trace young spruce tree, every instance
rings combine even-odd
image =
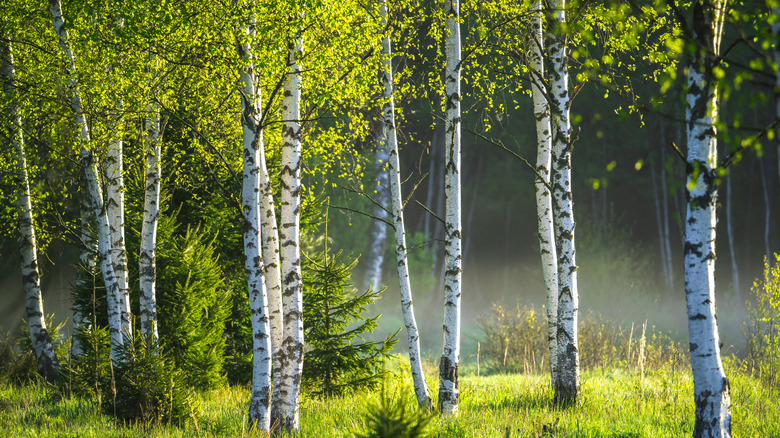
[[[383,367],[384,360],[397,341],[398,330],[382,341],[365,341],[364,334],[372,332],[377,327],[379,315],[367,318],[363,316],[369,305],[379,298],[381,292],[370,289],[359,295],[351,280],[351,272],[357,263],[357,259],[339,252],[332,256],[328,254],[327,242],[324,249],[306,263],[306,288],[303,298],[304,337],[307,341],[308,348],[303,370],[303,380],[317,393],[328,395],[338,395],[346,390],[361,387],[375,387],[380,384],[385,374]]]

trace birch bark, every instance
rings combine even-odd
[[[117,361],[117,347],[123,343],[119,285],[115,274],[111,254],[111,244],[109,222],[101,188],[98,179],[99,172],[95,162],[93,152],[89,150],[90,144],[89,128],[83,110],[82,102],[79,90],[74,57],[70,44],[61,7],[60,0],[49,0],[49,7],[54,29],[59,41],[59,45],[65,59],[68,76],[68,93],[76,127],[79,129],[79,140],[83,165],[92,208],[96,217],[98,237],[98,256],[107,293],[108,317],[112,360]]]
[[[531,83],[537,139],[537,154],[536,169],[541,180],[537,178],[535,183],[539,241],[544,281],[546,290],[546,309],[548,321],[548,344],[550,355],[550,363],[551,383],[556,381],[558,360],[557,347],[558,278],[555,239],[553,231],[552,202],[550,190],[551,144],[550,111],[545,81],[544,48],[543,14],[541,1],[534,1],[531,20],[532,34],[530,51]]]
[[[46,326],[38,265],[36,241],[23,134],[21,112],[18,104],[15,79],[15,69],[11,43],[3,41],[0,45],[0,57],[2,64],[0,71],[7,100],[11,106],[10,111],[8,128],[10,143],[17,159],[15,176],[17,201],[18,229],[20,240],[21,270],[23,287],[25,292],[26,311],[29,334],[36,360],[38,372],[49,382],[56,382],[59,377],[59,360],[54,350],[51,338]]]
[[[391,41],[389,31],[382,40],[382,52],[385,57],[380,77],[383,88],[383,96],[384,102],[381,122],[380,137],[384,147],[389,153],[386,172],[389,177],[390,192],[395,239],[397,268],[402,311],[406,329],[410,364],[415,392],[419,406],[426,409],[430,408],[432,403],[422,367],[420,350],[419,335],[414,312],[408,266],[400,173],[399,151],[395,123],[394,90]],[[387,29],[387,0],[379,0],[379,7],[382,27]]]
[[[250,44],[255,35],[255,20],[253,15],[245,29],[243,38],[237,38],[236,46],[241,62],[239,69],[242,113],[241,118],[243,137],[243,184],[242,197],[244,221],[243,231],[246,276],[250,301],[253,341],[253,367],[252,390],[249,414],[250,422],[256,423],[256,428],[266,433],[270,432],[271,378],[272,365],[270,332],[268,316],[268,304],[263,257],[261,250],[261,218],[260,209],[262,194],[260,176],[260,164],[263,151],[263,135],[260,123],[261,113],[261,100],[259,88],[255,88],[254,62]]]
[[[160,115],[160,110],[153,97],[154,84],[146,107],[145,130],[145,139],[144,150],[146,166],[144,190],[144,209],[140,239],[139,258],[139,272],[140,294],[139,299],[141,330],[144,335],[155,342],[159,340],[157,315],[156,294],[156,262],[157,230],[160,212],[161,162],[162,145]],[[149,66],[152,82],[156,76],[156,68],[159,62],[155,55],[154,60]]]
[[[457,415],[459,402],[458,373],[460,346],[462,253],[461,244],[461,148],[460,73],[461,69],[460,18],[459,0],[445,0],[444,9],[446,30],[445,51],[446,60],[445,69],[445,200],[445,274],[444,285],[445,299],[444,322],[444,343],[439,372],[440,383],[438,405],[439,411],[444,415]]]
[[[725,0],[710,2],[699,0],[694,5],[694,42],[697,46],[688,70],[688,89],[686,97],[686,122],[688,147],[687,164],[685,240],[684,250],[685,281],[691,360],[693,374],[696,418],[693,437],[731,437],[731,425],[729,385],[721,362],[715,300],[715,254],[717,183],[717,155],[716,124],[719,110],[717,84],[711,70],[717,65],[726,4]]]
[[[546,69],[550,88],[548,93],[551,115],[552,143],[552,204],[554,208],[554,221],[558,279],[557,348],[558,361],[557,378],[555,384],[555,398],[559,403],[568,404],[576,403],[580,390],[580,379],[577,322],[578,324],[578,303],[577,270],[575,258],[574,221],[572,195],[571,166],[572,141],[570,134],[568,76],[566,45],[567,39],[561,28],[565,25],[565,0],[554,0],[552,4],[548,22],[553,29],[550,33],[547,53],[551,65]]]
[[[123,151],[123,141],[121,137],[121,129],[115,129],[112,137],[109,142],[106,158],[106,181],[107,211],[111,243],[111,254],[114,270],[119,288],[120,308],[120,314],[123,334],[132,338],[132,331],[126,248],[125,249],[124,204]]]
[[[391,195],[388,190],[389,178],[389,172],[386,168],[390,153],[390,146],[384,128],[380,127],[376,142],[376,153],[374,162],[376,183],[375,188],[375,203],[372,209],[372,214],[376,219],[372,220],[369,230],[369,247],[366,256],[366,270],[364,282],[366,288],[370,287],[378,291],[382,276],[382,271],[387,233],[388,208],[391,202]]]
[[[299,425],[299,402],[303,360],[302,279],[301,275],[299,227],[300,215],[301,170],[302,160],[300,110],[302,71],[298,58],[303,49],[303,40],[301,36],[291,43],[287,60],[288,72],[284,81],[284,94],[282,107],[283,127],[283,137],[281,183],[281,227],[280,231],[281,251],[281,275],[283,282],[284,338],[282,344],[282,373],[278,422],[285,430],[296,430]],[[273,418],[275,424],[278,418]]]

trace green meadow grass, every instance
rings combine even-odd
[[[552,394],[546,375],[502,375],[482,376],[468,375],[461,378],[461,406],[458,418],[435,418],[429,425],[430,436],[453,437],[682,437],[692,435],[693,415],[692,379],[689,372],[656,371],[645,375],[620,369],[605,369],[583,373],[581,403],[576,407],[562,409],[552,405]],[[249,394],[247,387],[227,387],[214,391],[198,394],[191,419],[184,427],[117,423],[111,416],[99,414],[98,398],[67,398],[42,385],[16,386],[3,383],[0,387],[0,437],[246,437],[255,435],[248,428],[246,416]],[[396,402],[404,402],[409,409],[413,404],[410,380],[406,374],[399,373],[387,382],[383,390],[357,393],[335,398],[315,398],[304,395],[301,407],[301,428],[296,437],[346,437],[365,429],[367,412],[378,404],[382,394]],[[768,387],[758,379],[731,369],[730,376],[734,437],[780,437],[780,390]],[[429,382],[433,395],[437,389],[434,377]]]

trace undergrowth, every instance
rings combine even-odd
[[[434,417],[420,430],[434,437],[669,437],[691,436],[693,427],[694,410],[692,380],[689,370],[649,370],[645,374],[623,368],[599,368],[582,373],[582,402],[574,408],[562,409],[554,405],[548,374],[478,376],[462,376],[460,415],[456,418]],[[111,416],[101,414],[94,396],[64,398],[45,384],[18,385],[0,384],[0,428],[7,437],[170,437],[250,437],[246,415],[250,392],[245,386],[224,387],[194,395],[201,414],[179,425],[164,425],[160,423],[116,422]],[[329,437],[376,436],[376,421],[384,419],[417,424],[409,375],[397,373],[386,381],[390,400],[383,402],[381,391],[358,391],[334,397],[312,397],[304,394],[300,410],[301,426],[298,437]],[[780,436],[780,407],[776,402],[780,391],[757,378],[739,371],[733,361],[727,361],[731,388],[732,411],[735,436]],[[432,395],[437,393],[436,376],[428,375]],[[406,403],[401,414],[401,403]]]
[[[689,363],[688,350],[668,334],[660,332],[646,323],[623,326],[596,313],[590,312],[580,317],[578,335],[580,354],[580,365],[583,370],[622,368],[642,372],[669,367],[673,371],[677,369],[688,369]],[[480,370],[489,374],[513,372],[532,373],[545,373],[549,368],[549,350],[547,342],[547,319],[545,310],[538,311],[532,306],[508,308],[494,303],[490,312],[479,316],[479,324],[482,334],[480,340],[478,361],[482,363]]]

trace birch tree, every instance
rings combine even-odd
[[[160,115],[160,110],[155,101],[153,84],[150,91],[152,95],[147,99],[145,121],[144,119],[145,134],[144,151],[146,168],[144,190],[144,205],[138,262],[139,266],[139,282],[140,286],[139,307],[141,330],[143,334],[155,342],[159,340],[157,317],[156,290],[156,264],[157,230],[160,212],[161,164],[162,145]],[[154,82],[159,61],[156,55],[151,55],[152,60],[148,68],[151,78],[151,82]]]
[[[537,138],[537,159],[536,163],[537,179],[535,183],[538,232],[543,273],[546,291],[546,308],[548,323],[548,343],[550,354],[550,362],[551,382],[556,382],[558,357],[557,350],[558,279],[555,243],[555,236],[553,232],[552,203],[550,190],[551,142],[550,111],[545,80],[543,11],[541,1],[535,1],[532,7],[529,67],[531,78],[531,87]]]
[[[557,378],[554,384],[556,402],[566,404],[575,404],[580,391],[579,358],[577,334],[578,310],[577,269],[575,258],[574,223],[572,195],[571,164],[572,143],[569,114],[570,102],[568,83],[567,39],[564,30],[566,21],[565,0],[554,0],[550,7],[548,19],[549,27],[547,34],[547,55],[550,65],[546,69],[547,81],[550,88],[547,94],[551,112],[552,170],[551,184],[558,280],[557,345]]]
[[[693,20],[690,33],[694,47],[688,69],[686,100],[686,132],[688,145],[685,188],[687,200],[684,250],[685,284],[692,369],[693,373],[696,414],[693,437],[731,437],[731,424],[729,382],[725,375],[720,354],[720,342],[715,311],[715,253],[717,186],[718,182],[716,125],[719,109],[717,79],[714,72],[719,66],[719,53],[727,0],[706,1],[699,0],[693,3]]]
[[[257,429],[268,433],[270,429],[271,385],[271,347],[268,314],[268,302],[265,279],[265,271],[261,246],[261,219],[260,208],[263,195],[261,187],[260,167],[263,152],[263,134],[261,124],[261,96],[259,87],[255,87],[256,81],[251,43],[256,36],[254,12],[244,30],[244,35],[237,38],[236,46],[241,62],[239,69],[239,75],[241,83],[241,120],[243,135],[243,179],[242,202],[244,221],[243,233],[245,262],[245,270],[250,301],[253,341],[253,366],[252,389],[249,414],[250,422],[256,423]]]
[[[26,311],[29,334],[35,357],[38,371],[48,382],[55,382],[59,377],[59,360],[54,350],[52,340],[46,326],[38,265],[37,248],[26,156],[25,151],[21,112],[17,96],[14,61],[10,39],[4,37],[0,42],[0,74],[9,110],[7,127],[9,143],[16,157],[16,172],[15,176],[22,279],[25,295]]]
[[[364,282],[365,288],[370,287],[376,291],[379,287],[382,276],[382,266],[384,259],[385,242],[387,238],[388,207],[390,206],[392,196],[387,189],[391,177],[387,168],[390,152],[385,133],[383,132],[384,126],[380,126],[376,141],[376,153],[374,159],[375,180],[374,203],[372,210],[373,219],[369,228],[369,245],[366,257],[366,269]]]
[[[382,86],[382,97],[384,101],[378,139],[379,149],[385,150],[387,159],[387,174],[389,178],[390,195],[392,203],[391,209],[395,238],[395,248],[403,317],[406,330],[411,371],[418,404],[421,408],[430,408],[432,403],[422,367],[419,337],[413,306],[408,264],[400,173],[399,148],[396,134],[392,56],[392,46],[389,32],[386,33],[382,41],[382,53],[384,57],[380,79]],[[387,29],[387,21],[388,9],[386,0],[379,0],[379,9],[382,27]]]
[[[81,157],[91,204],[96,219],[98,239],[98,256],[107,293],[108,317],[112,360],[117,361],[117,347],[123,343],[123,335],[121,315],[121,304],[119,284],[115,275],[111,252],[111,242],[109,222],[102,191],[98,179],[99,172],[95,160],[95,154],[91,149],[89,127],[83,109],[82,101],[79,89],[75,61],[59,0],[49,0],[49,7],[54,30],[57,36],[64,60],[68,79],[67,89],[76,127],[79,131],[79,138]]]
[[[459,402],[458,375],[460,344],[462,255],[461,244],[461,148],[461,118],[460,101],[461,97],[460,80],[461,65],[460,24],[460,7],[459,0],[445,0],[444,11],[446,32],[445,47],[445,174],[445,272],[444,287],[445,295],[443,355],[440,359],[438,409],[444,415],[457,415]]]
[[[303,49],[303,37],[297,34],[289,44],[289,50],[286,61],[287,69],[283,87],[282,117],[283,121],[282,132],[283,136],[281,182],[281,227],[280,231],[281,251],[280,255],[283,286],[284,336],[280,358],[282,370],[278,417],[272,420],[287,430],[297,430],[299,423],[299,408],[300,388],[303,365],[302,281],[300,261],[300,208],[302,156],[300,110],[302,78],[302,68],[299,62]]]
[[[119,289],[120,311],[122,330],[127,336],[132,336],[131,316],[127,262],[127,255],[125,247],[125,228],[124,223],[125,201],[123,149],[122,129],[116,127],[109,142],[106,158],[106,193],[107,199],[106,203],[111,242],[111,257]],[[113,121],[117,123],[122,123],[118,120]]]

